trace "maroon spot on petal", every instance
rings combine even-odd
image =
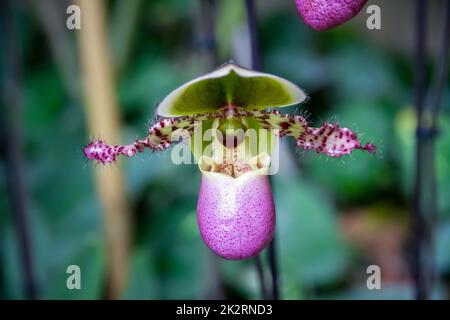
[[[280,125],[281,128],[285,130],[286,130],[288,129],[290,125],[289,122],[281,122]]]

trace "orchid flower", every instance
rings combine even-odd
[[[342,24],[353,18],[362,8],[365,4],[367,0],[296,0],[296,4],[297,10],[305,23],[309,26],[318,31],[324,31]]]
[[[332,157],[340,157],[358,149],[375,152],[375,146],[371,144],[361,145],[354,133],[335,124],[326,123],[319,128],[309,127],[307,121],[300,115],[283,114],[273,109],[298,104],[307,99],[305,94],[296,84],[276,76],[245,69],[234,64],[225,64],[217,70],[188,82],[172,92],[159,104],[157,111],[159,118],[150,128],[146,137],[127,145],[109,145],[99,140],[90,142],[84,149],[84,156],[101,164],[113,163],[119,155],[131,157],[144,150],[161,151],[182,140],[187,141],[202,174],[202,178],[197,207],[198,226],[203,240],[212,251],[224,258],[234,260],[256,256],[272,240],[275,226],[275,207],[269,179],[272,152],[277,138],[292,136],[299,147]],[[248,134],[257,130],[259,135]]]

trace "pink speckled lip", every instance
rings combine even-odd
[[[204,241],[211,250],[221,257],[232,260],[237,260],[255,256],[268,245],[273,236],[275,225],[275,208],[270,183],[267,175],[261,174],[263,169],[246,173],[236,179],[222,173],[210,172],[203,172],[197,208],[199,230]]]
[[[342,24],[354,17],[362,8],[365,4],[367,0],[296,0],[296,6],[300,15],[306,24],[318,31],[323,31]]]

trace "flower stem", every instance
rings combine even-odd
[[[215,25],[217,5],[216,0],[199,0],[199,8],[198,17],[195,21],[194,27],[196,29],[194,42],[201,59],[208,69],[215,68],[220,64],[215,33],[216,27]]]
[[[251,47],[251,54],[252,70],[261,70],[261,65],[259,45],[259,39],[257,27],[257,17],[254,2],[254,0],[245,0],[246,7],[248,26],[249,31],[250,35]]]
[[[0,137],[2,145],[6,146],[2,151],[5,158],[5,172],[10,198],[11,206],[17,230],[18,240],[18,244],[24,277],[24,288],[25,298],[30,299],[37,299],[37,287],[34,266],[33,268],[32,246],[29,231],[29,227],[27,193],[25,180],[23,146],[23,132],[21,114],[22,109],[21,88],[21,76],[20,53],[18,41],[18,31],[14,19],[14,4],[10,1],[1,1],[1,26],[5,33],[5,42],[3,47],[7,48],[5,58],[5,72],[2,76],[4,83],[4,87],[1,92],[0,107]]]
[[[257,255],[254,259],[257,271],[260,284],[261,296],[263,300],[267,300],[268,299],[267,290],[265,282],[265,277],[263,265],[261,257],[261,255]]]
[[[248,29],[250,34],[251,48],[251,52],[252,70],[261,70],[261,57],[259,43],[257,16],[255,7],[254,0],[245,0],[247,16],[248,25]],[[269,257],[269,261],[272,280],[272,299],[278,299],[279,295],[278,272],[277,264],[277,260],[275,244],[275,234],[272,240],[269,245],[268,251]],[[260,277],[261,284],[261,288],[265,288],[264,279],[262,272],[262,267],[261,263],[257,263],[257,267],[261,268]],[[261,259],[258,256],[257,259]]]
[[[423,269],[423,276],[418,272],[418,282],[416,296],[419,300],[428,298],[433,287],[435,277],[433,232],[438,216],[437,200],[436,169],[435,160],[436,144],[436,140],[438,133],[438,119],[442,98],[444,85],[447,79],[450,30],[450,0],[447,0],[445,6],[441,46],[438,50],[433,94],[430,107],[431,121],[424,124],[424,118],[418,127],[418,138],[423,146],[423,152],[421,156],[423,159],[422,176],[424,188],[423,195],[417,193],[417,198],[422,197],[417,201],[423,201],[419,208],[424,208],[422,221],[418,220],[417,223],[423,224],[424,234],[423,245],[417,244],[417,251],[421,250],[422,257],[417,257],[423,259],[426,255],[427,261],[418,261],[415,263],[422,263],[422,266],[415,266],[419,270]]]
[[[269,261],[271,270],[272,284],[272,299],[277,300],[279,299],[279,292],[278,273],[277,256],[276,245],[276,241],[275,234],[274,236],[271,242],[270,242],[268,251],[269,257]]]
[[[431,131],[437,133],[438,131],[438,118],[439,112],[442,107],[443,88],[447,78],[448,72],[448,60],[450,36],[450,0],[446,0],[444,16],[444,25],[442,35],[442,43],[438,53],[438,64],[437,68],[434,95],[431,107],[432,118]],[[430,150],[429,154],[430,158],[431,200],[430,214],[431,218],[430,225],[431,230],[433,230],[437,222],[438,216],[438,199],[436,177],[435,149],[436,135],[433,135],[430,141]],[[435,278],[434,265],[433,263],[431,270],[431,279],[432,283]],[[431,257],[435,258],[433,249]]]
[[[438,57],[438,63],[435,82],[436,86],[431,106],[432,118],[432,127],[437,129],[437,120],[439,112],[442,106],[442,100],[444,85],[446,81],[448,72],[448,56],[449,52],[450,32],[450,0],[446,0],[444,16],[444,22],[441,47],[439,48]]]
[[[416,153],[415,178],[413,208],[414,253],[413,262],[413,274],[416,287],[416,299],[428,299],[433,286],[434,274],[434,254],[433,231],[437,216],[437,195],[435,153],[435,143],[438,132],[437,124],[439,111],[441,107],[441,103],[444,84],[447,76],[447,72],[450,30],[450,0],[446,0],[446,5],[442,44],[439,51],[437,60],[435,86],[429,111],[426,107],[425,98],[426,56],[426,30],[427,0],[417,0],[416,15],[416,30],[417,34],[416,45],[416,61],[415,98],[417,122]],[[425,115],[425,110],[431,114],[431,120],[428,124]]]
[[[423,200],[422,189],[425,167],[425,142],[423,138],[424,126],[423,115],[425,104],[425,86],[426,32],[427,0],[416,0],[416,41],[415,64],[415,102],[417,122],[416,153],[414,190],[413,205],[413,251],[413,273],[416,289],[416,299],[426,299],[428,296],[428,290],[426,278],[426,272],[424,264],[424,255],[426,232],[425,220],[423,206],[424,208]]]

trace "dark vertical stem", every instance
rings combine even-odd
[[[268,249],[270,267],[271,271],[272,283],[272,299],[277,300],[279,299],[279,288],[278,275],[278,271],[276,251],[276,240],[275,235],[269,245],[269,251]]]
[[[24,277],[24,289],[26,298],[31,299],[36,299],[36,284],[33,266],[31,244],[29,234],[28,209],[24,172],[23,145],[23,133],[21,119],[22,108],[21,93],[21,79],[20,54],[17,28],[14,19],[14,13],[12,0],[1,1],[1,29],[5,31],[4,48],[9,48],[4,51],[4,65],[5,69],[1,81],[4,85],[0,103],[0,126],[2,143],[5,147],[4,151],[7,185],[10,197],[11,208],[14,215],[14,220],[16,225],[21,259]]]
[[[436,87],[434,93],[431,106],[432,120],[432,127],[437,129],[437,121],[438,115],[441,105],[442,95],[448,72],[448,57],[449,53],[450,31],[450,0],[446,0],[445,10],[444,17],[444,22],[441,47],[439,48],[438,57],[437,56],[438,62],[436,75],[437,77],[435,83]]]
[[[267,300],[268,298],[267,290],[266,285],[265,277],[262,260],[260,255],[258,255],[254,258],[260,284],[261,293],[262,299]]]
[[[415,103],[417,111],[418,120],[420,120],[419,125],[422,125],[422,119],[423,113],[425,106],[425,86],[426,42],[427,4],[427,0],[416,0],[416,42],[415,73],[416,71],[415,80]]]
[[[436,166],[435,161],[436,143],[436,139],[438,132],[438,117],[442,99],[443,89],[447,78],[448,70],[448,60],[450,36],[450,0],[446,0],[444,16],[441,46],[438,49],[434,86],[435,85],[431,102],[431,116],[430,135],[428,152],[429,162],[430,197],[429,212],[429,244],[428,248],[429,252],[430,288],[433,288],[435,277],[435,271],[434,264],[435,258],[433,231],[438,219],[438,199],[436,177]]]
[[[216,0],[199,0],[199,19],[197,19],[197,29],[195,43],[197,47],[199,52],[204,55],[206,60],[205,64],[209,67],[210,69],[211,65],[216,68],[219,63],[215,33]]]
[[[254,0],[245,0],[247,16],[248,26],[250,35],[251,47],[251,53],[252,69],[257,70],[261,70],[261,57],[260,52],[259,41],[257,15],[255,7]],[[277,264],[277,260],[275,240],[275,235],[273,239],[270,243],[268,250],[269,258],[269,262],[271,274],[272,282],[272,299],[278,299],[279,297],[278,269]],[[260,277],[261,281],[264,281],[264,275],[263,270],[261,266]],[[259,256],[256,261],[258,270],[259,269],[258,265],[260,265],[258,262]],[[265,286],[262,282],[261,287]]]
[[[417,121],[416,153],[414,191],[413,200],[413,251],[413,273],[416,289],[416,299],[426,299],[428,296],[428,291],[425,266],[424,265],[424,243],[426,236],[426,230],[423,206],[423,188],[422,188],[425,165],[425,147],[423,115],[425,98],[425,77],[426,43],[426,32],[427,0],[416,0],[416,42],[415,65],[415,102]]]
[[[245,0],[248,23],[248,26],[250,34],[251,47],[252,69],[257,70],[261,70],[261,65],[259,45],[259,39],[257,25],[257,17],[254,2],[254,0]]]

